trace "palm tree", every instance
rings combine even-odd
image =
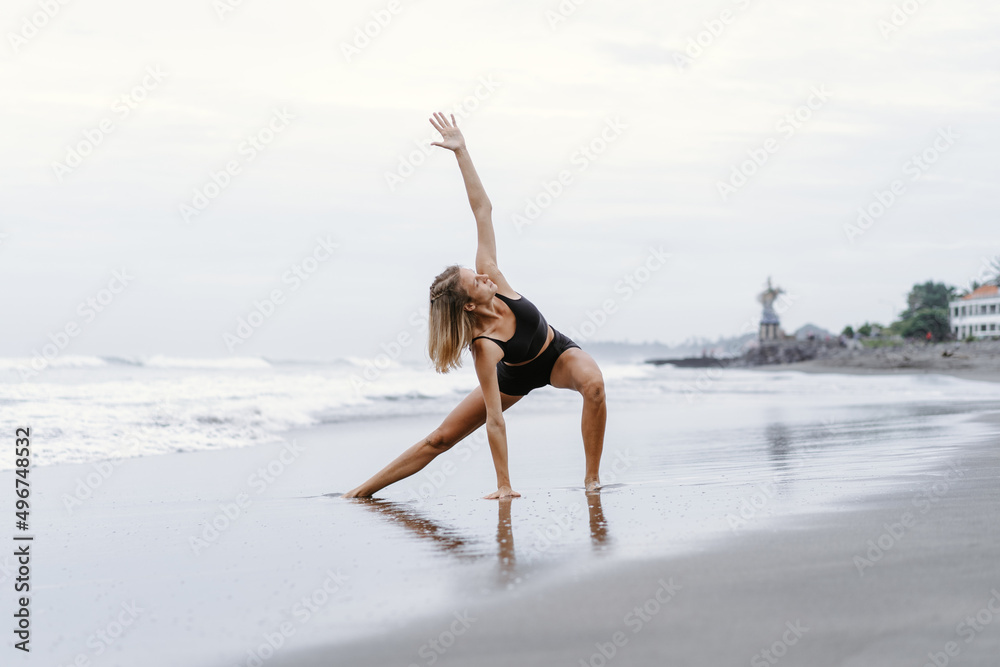
[[[956,295],[959,297],[964,297],[981,287],[991,285],[1000,287],[1000,255],[993,258],[985,260],[984,265],[977,279],[970,280],[968,288],[961,291]],[[979,279],[983,279],[981,283]]]
[[[971,280],[968,287],[960,290],[956,296],[961,298],[967,296],[973,292],[977,289],[982,286],[979,282],[975,280]]]

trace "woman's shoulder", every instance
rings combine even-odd
[[[495,294],[495,296],[499,297],[505,300],[513,301],[517,301],[523,298],[523,296],[515,291],[511,290],[513,296],[503,294],[498,290]]]

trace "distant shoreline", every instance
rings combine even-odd
[[[903,345],[856,349],[844,348],[835,348],[823,351],[814,358],[781,366],[808,372],[869,373],[938,373],[966,379],[995,382],[1000,381],[1000,340],[982,340],[967,343],[958,341],[929,344],[921,342],[910,342]]]
[[[888,375],[911,374],[933,374],[946,375],[962,379],[978,381],[1000,382],[1000,370],[992,369],[959,369],[896,367],[868,367],[831,364],[829,359],[822,359],[786,364],[753,366],[743,367],[744,369],[763,371],[788,370],[812,373],[834,373],[856,375]]]
[[[722,367],[767,370],[794,370],[813,373],[872,374],[908,374],[937,373],[970,380],[1000,382],[1000,340],[981,340],[972,342],[955,341],[934,343],[913,342],[875,347],[854,347],[840,346],[830,341],[785,341],[759,346],[736,358],[649,359],[645,362],[660,365],[666,363],[679,367]]]

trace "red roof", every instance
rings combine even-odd
[[[966,296],[962,297],[963,300],[991,297],[997,296],[1000,289],[995,285],[985,285],[978,288]]]

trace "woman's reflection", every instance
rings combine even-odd
[[[487,556],[479,546],[475,537],[462,536],[455,530],[442,525],[423,515],[406,503],[375,499],[357,499],[355,502],[375,512],[389,521],[406,529],[415,536],[429,541],[437,548],[453,557],[461,559],[478,559]],[[498,518],[496,536],[498,563],[498,582],[505,587],[515,582],[522,573],[518,571],[511,513],[513,498],[498,499]],[[596,552],[605,551],[611,542],[601,502],[601,495],[599,491],[586,494],[586,500],[592,549]],[[535,546],[524,560],[525,564],[530,563],[541,550]],[[550,521],[557,522],[553,514]]]

